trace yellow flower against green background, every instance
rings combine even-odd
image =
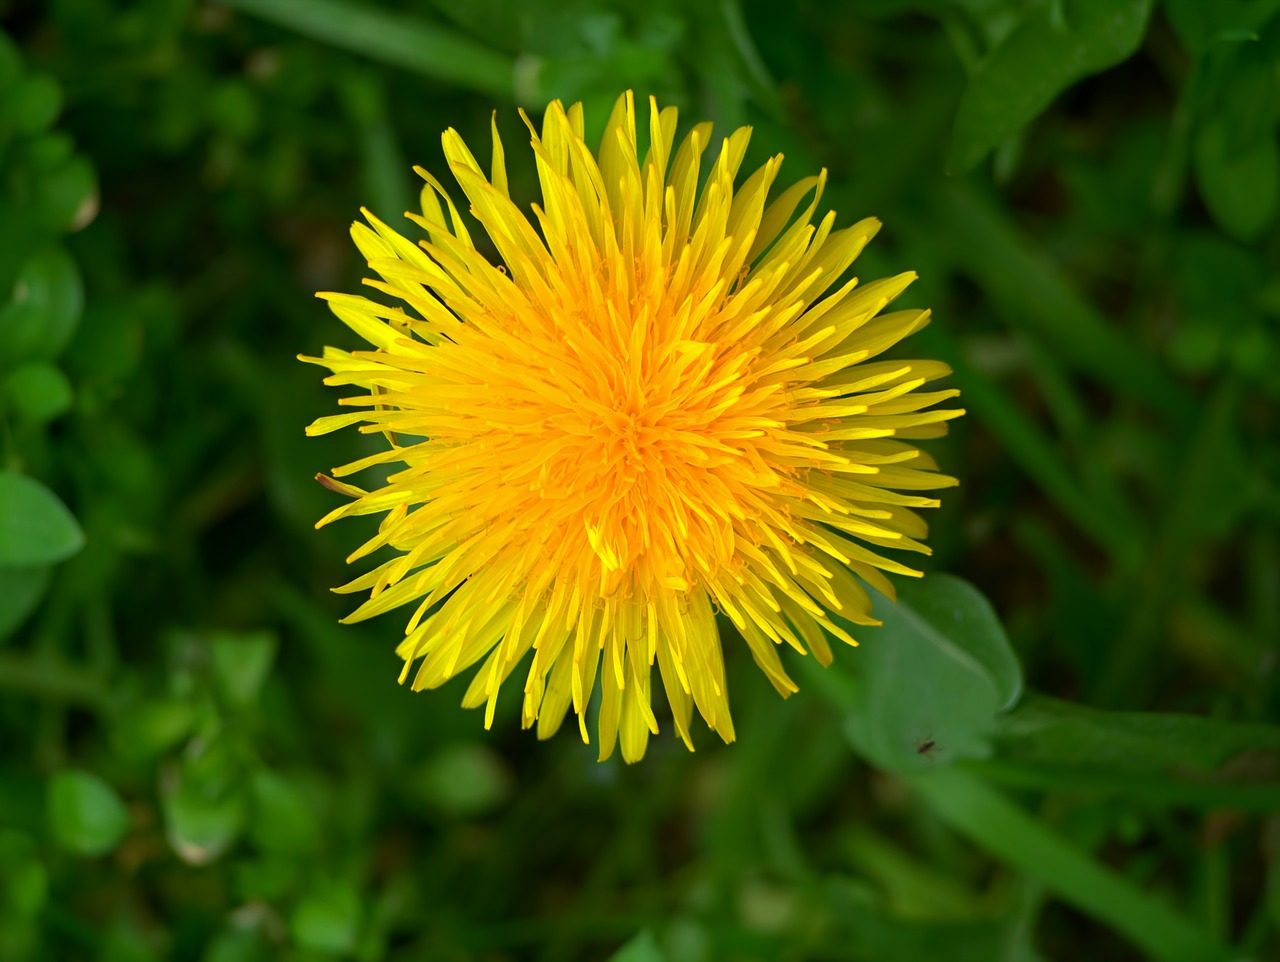
[[[693,709],[727,742],[734,738],[716,611],[728,616],[779,693],[797,690],[777,654],[782,644],[830,663],[829,636],[857,644],[829,611],[856,625],[875,625],[864,582],[892,596],[885,573],[918,574],[881,549],[928,552],[920,510],[939,503],[917,492],[954,485],[913,442],[941,435],[960,410],[934,407],[958,392],[919,389],[950,372],[941,362],[875,359],[928,321],[928,310],[883,311],[916,277],[912,272],[864,284],[841,277],[881,225],[872,217],[838,229],[832,212],[816,220],[826,172],[770,194],[783,159],[777,155],[735,187],[751,129],[733,131],[710,161],[711,124],[698,124],[676,145],[677,111],[650,103],[646,138],[639,138],[634,100],[628,92],[615,105],[596,153],[585,144],[582,106],[549,105],[540,132],[529,124],[542,197],[528,216],[508,194],[504,149],[495,128],[488,176],[453,129],[442,136],[449,168],[498,257],[485,256],[444,186],[425,170],[421,213],[408,215],[427,235],[415,244],[367,212],[351,233],[377,279],[365,282],[396,306],[349,294],[320,294],[372,350],[325,349],[326,383],[360,391],[340,401],[355,411],[318,419],[307,431],[317,435],[353,424],[389,439],[389,449],[335,470],[338,478],[383,465],[399,465],[371,490],[325,478],[351,500],[322,520],[381,513],[379,531],[347,560],[354,561],[389,546],[395,554],[339,590],[370,593],[347,622],[415,603],[399,652],[414,689],[433,688],[478,664],[462,701],[492,718],[500,686],[517,667],[524,687],[523,723],[548,738],[573,707],[585,741],[591,694],[599,684],[598,756],[639,760],[660,723],[651,696],[660,679],[678,736],[690,747]]]

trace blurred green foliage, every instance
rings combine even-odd
[[[1280,0],[853,0],[845,4],[651,0],[384,0],[0,0],[0,959],[405,959],[830,960],[1267,959],[1280,957],[1280,442],[1276,432],[1280,382]],[[417,697],[395,686],[394,625],[338,626],[342,557],[364,538],[358,528],[312,531],[333,498],[310,477],[359,455],[353,438],[304,441],[301,428],[333,403],[293,355],[350,340],[310,293],[354,288],[362,269],[344,228],[362,202],[389,220],[413,201],[412,163],[442,170],[438,134],[449,125],[479,143],[497,106],[515,197],[536,198],[515,107],[580,98],[597,128],[627,86],[727,127],[754,125],[750,162],[783,150],[792,178],[826,165],[843,222],[874,213],[887,227],[858,263],[861,277],[918,269],[913,296],[939,319],[905,349],[947,359],[970,413],[934,453],[963,483],[936,517],[932,568],[965,577],[930,576],[828,671],[800,663],[801,694],[783,703],[734,642],[728,656],[740,741],[726,749],[703,736],[693,756],[664,735],[641,766],[601,765],[569,733],[543,744],[517,729],[518,703],[504,698],[491,734],[445,692]]]

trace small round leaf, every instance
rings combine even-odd
[[[15,369],[3,381],[3,394],[21,419],[31,424],[43,424],[58,418],[70,408],[74,397],[73,389],[65,375],[55,366],[46,362],[30,362]]]
[[[243,634],[215,633],[210,640],[212,667],[219,690],[230,705],[239,710],[247,709],[256,704],[276,655],[277,641],[269,632],[252,632]]]
[[[66,251],[58,247],[48,247],[28,258],[18,275],[8,303],[0,302],[0,357],[10,364],[27,360],[51,360],[57,357],[67,345],[80,319],[84,301],[82,281],[77,265]]]
[[[168,839],[174,850],[182,860],[191,865],[205,865],[219,858],[237,841],[244,826],[246,809],[244,792],[228,778],[232,773],[226,770],[225,760],[220,756],[202,763],[192,763],[187,759],[163,772],[161,782],[161,804]]]
[[[294,941],[303,948],[318,952],[349,953],[356,943],[362,911],[358,893],[352,884],[339,882],[326,882],[317,885],[298,903],[291,918],[291,929]]]
[[[35,196],[41,222],[54,231],[77,231],[88,225],[96,216],[100,202],[97,174],[87,158],[77,154],[65,162],[42,172],[36,182]]]
[[[63,103],[62,91],[56,80],[46,75],[37,74],[23,77],[6,99],[5,111],[14,130],[21,135],[30,135],[39,133],[51,126],[61,111]]]
[[[251,788],[253,807],[249,825],[249,836],[263,851],[285,854],[305,854],[315,849],[319,839],[319,824],[314,811],[307,800],[294,784],[277,774],[261,769],[253,775]]]
[[[53,838],[63,848],[78,855],[96,857],[112,852],[123,838],[129,826],[129,814],[123,803],[110,785],[94,774],[78,770],[65,770],[54,775],[49,786],[48,801],[48,819]]]
[[[120,756],[133,760],[150,760],[160,756],[177,746],[191,731],[196,722],[197,711],[191,702],[177,699],[155,699],[145,701],[120,714],[116,719],[112,732],[113,747]]]
[[[1215,116],[1202,127],[1196,140],[1193,158],[1199,188],[1207,208],[1226,233],[1240,240],[1249,241],[1261,236],[1274,219],[1280,199],[1280,145],[1270,133],[1244,149],[1232,149],[1224,120]]]
[[[2,471],[0,475],[0,566],[25,567],[51,564],[62,561],[78,552],[84,545],[84,535],[77,521],[59,498],[38,481],[12,471]]]

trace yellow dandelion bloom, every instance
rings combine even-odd
[[[876,549],[927,551],[919,510],[939,503],[915,492],[953,485],[912,441],[941,435],[960,410],[933,408],[958,392],[917,390],[950,371],[938,361],[871,360],[929,321],[925,309],[881,313],[915,278],[913,272],[859,286],[855,278],[834,287],[880,225],[872,218],[835,230],[833,212],[814,223],[826,173],[808,177],[768,199],[783,158],[777,155],[734,188],[751,128],[725,138],[698,191],[712,124],[698,123],[676,147],[677,111],[651,100],[644,158],[630,92],[617,101],[596,154],[585,144],[582,106],[549,105],[540,132],[527,123],[543,199],[529,218],[510,197],[502,142],[494,125],[489,176],[453,129],[442,136],[450,169],[488,241],[475,234],[438,180],[423,169],[422,214],[406,214],[427,236],[415,244],[366,211],[351,233],[376,278],[364,282],[399,305],[333,292],[318,295],[373,348],[305,358],[333,372],[324,382],[362,391],[339,402],[357,410],[318,419],[307,431],[317,435],[349,425],[387,437],[389,448],[333,471],[338,478],[378,465],[402,464],[372,491],[326,477],[321,480],[352,499],[323,519],[382,513],[379,530],[348,562],[389,546],[394,555],[338,591],[370,594],[345,621],[358,621],[416,602],[398,651],[414,689],[433,688],[482,661],[462,699],[469,708],[485,704],[488,728],[503,680],[533,651],[524,680],[523,725],[550,737],[572,706],[587,741],[586,714],[598,681],[598,756],[639,760],[659,723],[651,704],[654,663],[679,736],[690,749],[693,708],[727,742],[734,737],[716,612],[729,618],[774,686],[785,696],[797,689],[777,655],[780,644],[831,662],[830,637],[857,644],[828,611],[859,625],[876,625],[863,581],[892,596],[885,573],[919,574]]]

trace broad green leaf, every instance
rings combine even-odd
[[[1099,863],[1049,829],[995,789],[970,773],[951,768],[912,776],[911,783],[944,821],[1005,863],[1044,883],[1067,903],[1118,931],[1157,962],[1228,962],[1234,955],[1186,916]]]
[[[916,581],[908,581],[899,587],[899,599],[942,635],[966,652],[985,668],[995,686],[1000,699],[999,710],[1006,711],[1016,704],[1023,691],[1022,670],[999,619],[990,602],[969,582],[949,574],[933,574]]]
[[[35,199],[41,223],[51,230],[59,232],[80,230],[92,222],[98,212],[100,202],[97,172],[85,156],[77,155],[56,166],[40,172],[35,182]]]
[[[42,424],[54,420],[70,409],[74,396],[74,392],[66,376],[56,367],[50,363],[37,361],[24,364],[9,373],[3,380],[2,391],[8,403],[21,419],[34,424]]]
[[[651,930],[645,929],[631,939],[609,957],[609,962],[666,962],[667,958],[659,946]]]
[[[292,782],[273,772],[261,770],[254,773],[251,782],[252,809],[249,822],[249,837],[264,851],[292,855],[304,854],[314,850],[319,840],[319,822],[310,803]]]
[[[976,636],[989,627],[966,592],[962,610],[972,623],[958,630],[958,615],[940,603],[927,603],[924,610],[876,595],[872,613],[884,622],[883,628],[860,632],[861,644],[852,660],[857,669],[857,696],[851,701],[846,730],[863,756],[881,768],[902,771],[924,770],[965,758],[987,757],[997,712],[1008,698],[1012,686],[1007,678],[998,685],[987,666],[950,634],[957,631]],[[999,643],[986,639],[972,643],[984,651],[997,647]]]
[[[1224,119],[1215,116],[1208,119],[1201,128],[1195,142],[1194,158],[1197,183],[1206,205],[1216,221],[1230,236],[1247,241],[1259,237],[1275,218],[1280,191],[1280,147],[1273,132],[1242,150],[1231,149]]]
[[[1264,138],[1274,137],[1276,124],[1280,119],[1280,79],[1275,68],[1276,55],[1274,51],[1280,47],[1277,37],[1268,44],[1250,43],[1237,46],[1230,57],[1223,57],[1223,74],[1216,89],[1215,105],[1211,112],[1206,106],[1201,109],[1201,117],[1210,113],[1221,118],[1225,125],[1227,151],[1234,153],[1250,148]]]
[[[173,699],[145,700],[120,714],[115,720],[112,732],[112,742],[117,752],[123,757],[131,759],[148,760],[161,756],[177,745],[191,732],[196,720],[196,708],[190,701]]]
[[[290,928],[294,941],[299,947],[319,952],[336,953],[349,953],[355,945],[361,923],[362,909],[358,892],[354,886],[345,882],[329,881],[316,884],[298,903],[290,919]]]
[[[981,64],[961,99],[948,166],[961,171],[971,169],[993,148],[1009,139],[1044,111],[1060,93],[1076,81],[1120,63],[1136,51],[1143,37],[1153,0],[1074,0],[1064,3],[1064,23],[1056,24],[1049,4],[1030,5],[1022,22]]]
[[[19,272],[7,301],[0,300],[0,369],[28,360],[52,360],[60,354],[70,340],[81,315],[84,297],[79,269],[70,256],[60,247],[49,247],[28,258]]]
[[[321,42],[470,89],[509,100],[514,94],[515,61],[456,31],[438,25],[427,20],[345,0],[229,0],[231,6],[282,25]]]
[[[2,471],[0,475],[0,566],[27,567],[56,563],[76,554],[84,545],[84,536],[76,520],[59,498],[38,481],[12,471]]]
[[[243,827],[245,810],[242,796],[235,793],[218,797],[205,797],[180,786],[177,791],[162,796],[168,838],[173,849],[181,859],[189,864],[198,866],[210,863],[224,854],[237,839]]]
[[[29,567],[0,567],[0,642],[10,636],[26,619],[40,602],[48,586],[51,572],[48,566]]]
[[[168,766],[161,772],[160,797],[166,832],[170,844],[181,859],[191,865],[205,865],[223,855],[239,837],[244,827],[247,807],[239,768],[224,739],[211,744],[198,757],[185,752],[180,761]]]
[[[0,103],[0,127],[12,130],[21,136],[29,136],[39,133],[52,125],[61,111],[63,102],[62,90],[56,80],[49,76],[41,74],[30,74],[21,78]]]
[[[128,811],[114,790],[97,775],[81,770],[64,770],[54,775],[48,787],[47,808],[49,827],[56,842],[63,848],[78,855],[93,857],[104,855],[114,850],[126,833],[130,821]]]
[[[230,705],[243,710],[255,704],[275,658],[277,639],[267,631],[239,635],[217,633],[209,639],[214,674],[220,692]]]

